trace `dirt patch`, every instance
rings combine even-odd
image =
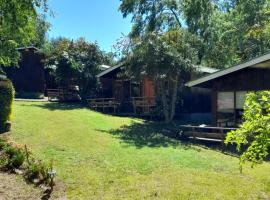
[[[0,172],[0,200],[39,200],[37,199],[46,200],[64,200],[66,199],[64,185],[59,181],[57,181],[56,185],[53,192],[50,194],[51,193],[46,193],[42,188],[38,187],[36,187],[32,184],[28,184],[24,181],[22,177],[14,174],[9,174]]]

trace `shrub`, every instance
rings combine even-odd
[[[0,133],[5,132],[6,130],[6,122],[10,120],[11,118],[12,109],[12,105],[14,98],[14,89],[12,84],[10,80],[6,79],[0,79],[0,118]]]
[[[244,122],[238,130],[228,133],[226,140],[226,143],[236,143],[238,151],[240,151],[242,146],[247,146],[247,148],[241,156],[240,159],[240,171],[242,171],[242,166],[246,161],[250,161],[252,165],[259,164],[263,162],[269,154],[270,144],[270,91],[261,91],[257,92],[252,92],[248,94],[245,104],[244,109]]]
[[[5,164],[4,168],[5,167],[9,169],[16,169],[22,166],[24,162],[25,158],[25,156],[23,150],[19,148],[8,145],[6,145],[3,149],[4,156]]]

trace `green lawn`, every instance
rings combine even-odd
[[[94,112],[79,106],[51,103],[15,102],[15,108],[12,138],[19,143],[26,144],[31,148],[36,155],[45,160],[53,159],[59,177],[66,183],[68,199],[202,199],[270,199],[270,164],[264,164],[253,169],[246,167],[242,176],[238,170],[238,158],[221,153],[217,151],[177,141],[166,137],[161,134],[162,126],[157,124],[143,122],[136,119],[115,117]]]

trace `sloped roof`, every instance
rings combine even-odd
[[[266,67],[270,67],[270,63],[269,65],[262,64],[266,62],[266,61],[270,61],[270,53],[264,55],[253,59],[237,65],[223,70],[217,71],[217,72],[203,77],[186,83],[186,86],[190,87],[197,86],[204,83],[215,79],[232,73],[249,67],[259,68]]]
[[[20,47],[16,49],[19,50],[23,50],[32,49],[36,51],[41,51],[39,49],[33,46],[29,46],[25,47]]]
[[[115,66],[109,68],[102,72],[97,75],[97,78],[99,78],[117,69],[123,66],[122,62],[121,64],[119,64]]]
[[[211,68],[203,66],[194,66],[197,70],[198,71],[204,73],[208,73],[210,74],[218,71],[218,69]],[[119,68],[123,66],[123,63],[121,63],[115,66],[111,67],[97,75],[98,79],[99,78]]]
[[[102,70],[106,70],[112,67],[107,65],[102,64],[104,65],[100,65],[99,68]]]

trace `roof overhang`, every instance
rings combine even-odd
[[[120,64],[119,64],[115,66],[111,67],[104,71],[100,73],[95,77],[100,78],[105,75],[123,66],[123,63],[122,63]]]
[[[270,64],[264,64],[268,61],[270,61],[270,53],[264,55],[251,60],[235,66],[217,72],[206,76],[190,82],[186,83],[186,86],[190,87],[199,86],[199,85],[204,83],[229,74],[249,67],[257,68],[261,68],[270,67]]]

